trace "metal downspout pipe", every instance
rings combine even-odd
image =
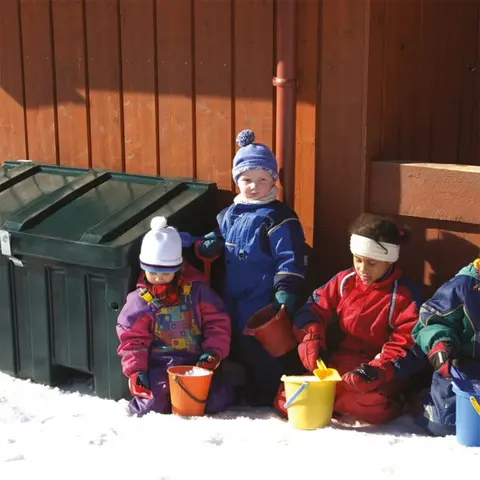
[[[273,84],[276,88],[276,120],[275,135],[276,139],[275,152],[279,167],[281,187],[279,197],[293,209],[294,196],[295,148],[295,119],[296,97],[296,0],[277,0],[276,7],[276,54],[277,64],[276,75],[273,79]]]

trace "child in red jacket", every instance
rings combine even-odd
[[[327,361],[329,367],[337,369],[342,376],[342,381],[337,386],[334,411],[338,416],[348,415],[365,422],[377,424],[387,422],[402,413],[401,395],[408,377],[422,368],[424,364],[424,357],[415,346],[412,335],[412,330],[418,319],[418,303],[414,302],[415,295],[396,266],[400,251],[400,244],[406,240],[406,233],[399,230],[393,222],[383,217],[364,213],[351,226],[350,250],[353,256],[353,268],[338,273],[326,284],[315,291],[307,303],[295,316],[294,323],[301,340],[298,350],[303,365],[310,372],[316,368],[316,359],[321,358]],[[283,410],[280,394],[276,403],[277,410]],[[325,334],[329,323],[329,336]]]

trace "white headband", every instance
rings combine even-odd
[[[400,247],[397,245],[385,242],[379,242],[363,236],[352,234],[350,240],[350,249],[352,254],[368,258],[379,261],[383,261],[391,263],[395,263],[399,258]]]

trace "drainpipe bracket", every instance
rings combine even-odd
[[[298,86],[297,85],[297,80],[294,78],[289,78],[273,77],[272,82],[273,86],[283,88],[291,87],[290,88]]]

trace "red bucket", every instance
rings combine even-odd
[[[290,319],[283,305],[277,313],[272,304],[270,304],[260,310],[249,319],[242,334],[255,337],[269,353],[272,357],[279,357],[287,353],[296,347],[298,343],[293,332],[293,327]]]

